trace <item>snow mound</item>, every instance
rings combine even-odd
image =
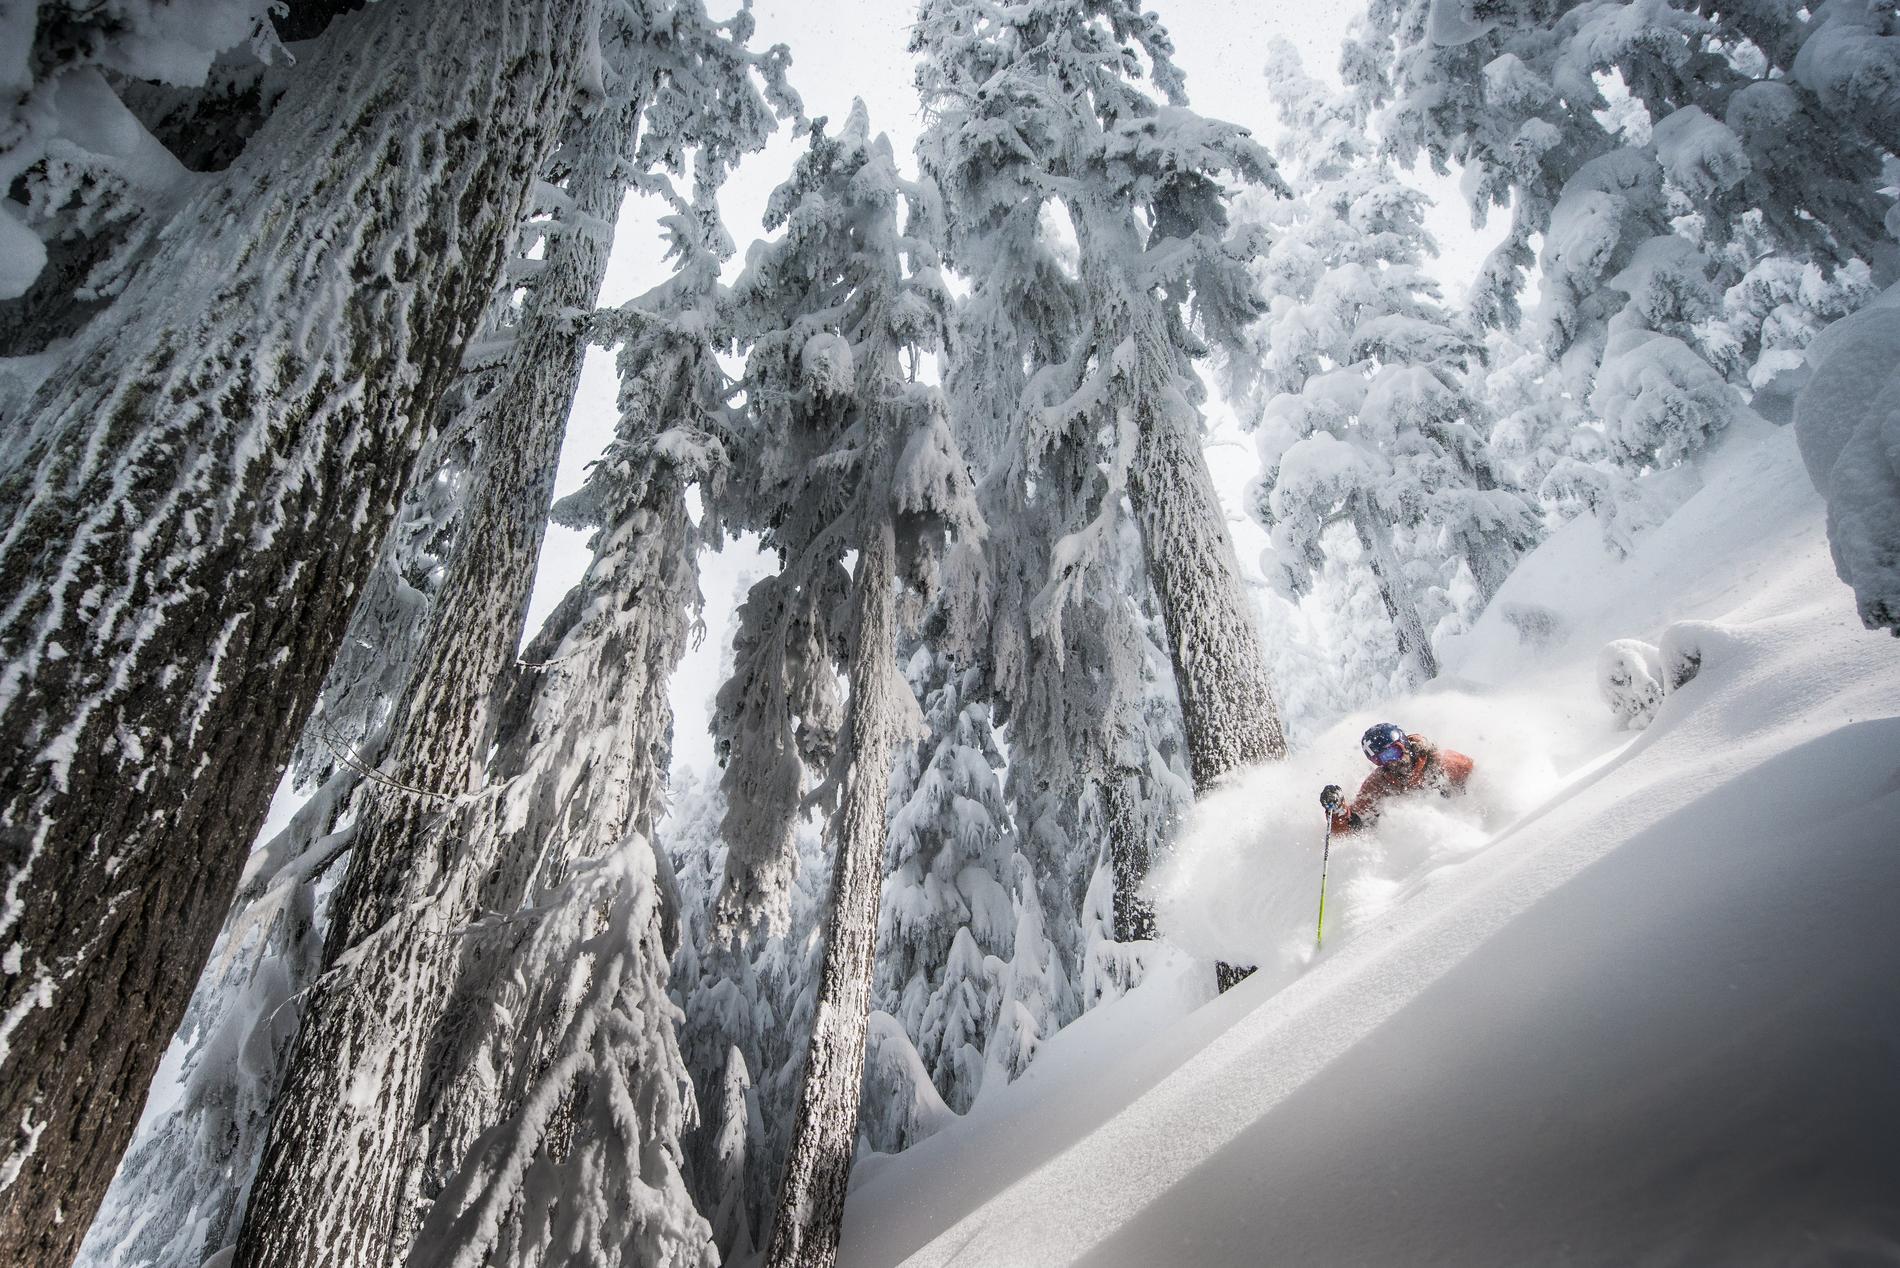
[[[1598,692],[1622,728],[1640,731],[1650,724],[1665,695],[1664,674],[1659,650],[1653,645],[1638,639],[1619,639],[1606,645],[1598,658]]]

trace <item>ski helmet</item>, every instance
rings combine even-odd
[[[1368,728],[1362,736],[1361,745],[1366,758],[1376,764],[1386,765],[1405,755],[1408,750],[1405,732],[1397,724],[1381,723]],[[1394,748],[1399,750],[1395,753],[1388,753]]]

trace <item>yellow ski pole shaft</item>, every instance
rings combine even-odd
[[[1323,943],[1324,917],[1326,894],[1327,871],[1330,852],[1330,841],[1333,834],[1330,813],[1328,819],[1328,826],[1323,847],[1322,870],[1316,938],[1316,951]]]

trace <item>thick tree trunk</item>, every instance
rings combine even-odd
[[[388,721],[416,655],[438,574],[452,549],[467,461],[446,464],[426,449],[398,518],[357,605],[291,761],[298,783],[321,785],[274,838],[253,848],[217,942],[166,1056],[180,1055],[181,1099],[170,1113],[143,1118],[79,1252],[87,1268],[199,1263],[234,1244],[299,1026],[308,987],[322,969],[324,937],[317,892],[341,874],[353,828],[370,785],[360,772],[379,768],[388,748]],[[472,452],[465,435],[453,448]]]
[[[837,819],[838,843],[824,964],[790,1149],[780,1190],[777,1216],[766,1261],[767,1268],[828,1268],[834,1262],[855,1143],[875,957],[890,772],[903,736],[899,722],[911,708],[907,686],[895,670],[896,632],[894,593],[895,535],[886,519],[863,544],[854,580],[856,639],[850,677],[847,736],[852,755]]]
[[[120,301],[124,321],[98,322],[9,432],[15,437],[0,480],[0,829],[5,836],[0,939],[8,948],[0,1002],[0,1116],[10,1134],[0,1166],[0,1260],[51,1266],[70,1260],[136,1122],[153,1068],[190,995],[287,755],[394,514],[421,434],[491,293],[532,180],[565,108],[589,10],[547,1],[464,6],[443,0],[392,0],[336,24],[239,162],[183,210],[171,236]],[[307,1244],[286,1262],[314,1262]]]
[[[1101,788],[1107,824],[1114,895],[1114,937],[1119,943],[1153,939],[1157,933],[1153,904],[1142,891],[1152,859],[1149,840],[1139,809],[1144,793],[1143,771],[1121,768],[1108,770]]]
[[[141,1123],[78,1254],[87,1268],[201,1264],[233,1242],[267,1134],[275,1096],[299,1026],[301,994],[320,970],[323,947],[316,894],[346,848],[350,829],[336,824],[359,804],[362,776],[347,768],[330,777],[275,838],[255,849],[204,974],[195,989],[168,1057],[178,1054],[179,1100],[172,1110]],[[365,762],[378,761],[380,743],[362,749]]]
[[[1191,370],[1169,316],[1155,305],[1147,289],[1121,274],[1141,253],[1141,242],[1126,208],[1085,202],[1072,205],[1085,258],[1084,272],[1099,329],[1132,346],[1136,437],[1126,485],[1166,635],[1182,717],[1190,778],[1200,795],[1233,770],[1285,757],[1286,746],[1259,637],[1226,522],[1200,447],[1200,416],[1192,405]],[[1251,971],[1216,963],[1217,986],[1224,991]]]
[[[1083,256],[1083,278],[1094,314],[1096,345],[1102,360],[1130,356],[1118,373],[1129,378],[1137,440],[1129,464],[1127,488],[1166,633],[1183,719],[1190,777],[1200,793],[1234,769],[1284,757],[1285,743],[1254,618],[1222,510],[1203,456],[1193,372],[1181,343],[1186,337],[1146,284],[1126,275],[1144,247],[1128,207],[1091,198],[1070,203]]]
[[[1353,495],[1350,517],[1378,586],[1382,603],[1393,622],[1400,653],[1415,688],[1437,677],[1439,666],[1421,615],[1403,575],[1403,571],[1392,545],[1390,526],[1362,493]]]
[[[420,1154],[410,1137],[423,1123],[417,1118],[431,1036],[445,1013],[465,930],[479,914],[481,891],[499,862],[499,834],[463,831],[466,815],[458,803],[481,787],[496,693],[512,670],[546,525],[560,447],[584,355],[584,328],[574,317],[594,308],[606,263],[608,242],[581,225],[611,223],[625,186],[617,138],[591,135],[615,126],[632,127],[631,114],[609,111],[588,135],[609,148],[609,159],[587,167],[569,192],[580,215],[553,241],[515,332],[508,373],[494,396],[480,406],[484,432],[459,546],[441,586],[403,699],[396,710],[390,778],[401,787],[374,791],[354,841],[348,873],[333,902],[325,972],[313,987],[240,1238],[238,1263],[270,1266],[400,1262],[416,1228]]]
[[[1166,631],[1181,705],[1191,778],[1200,792],[1234,769],[1284,757],[1286,748],[1260,642],[1223,514],[1196,437],[1189,434],[1177,411],[1151,406],[1143,422],[1128,486]]]

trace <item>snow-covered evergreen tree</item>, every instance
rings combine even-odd
[[[726,847],[719,831],[726,812],[723,792],[715,784],[682,793],[665,833],[669,855],[675,864],[681,891],[681,937],[673,981],[685,1013],[679,1041],[699,1094],[702,1121],[687,1141],[688,1180],[726,1262],[743,1262],[769,1234],[816,1004],[816,986],[824,952],[822,931],[830,894],[831,859],[816,824],[801,821],[794,835],[795,860],[785,926],[738,940],[722,935],[714,916],[716,894],[725,870]]]
[[[1030,399],[1011,404],[1018,431],[1010,459],[1041,479],[1078,481],[1035,618],[1054,640],[1092,565],[1106,558],[1125,499],[1133,508],[1155,596],[1167,627],[1194,779],[1204,785],[1233,768],[1283,752],[1262,655],[1223,520],[1199,449],[1201,389],[1191,364],[1211,342],[1236,345],[1261,303],[1245,268],[1251,241],[1229,233],[1223,176],[1270,187],[1278,184],[1270,161],[1242,130],[1192,113],[1165,28],[1124,0],[1059,0],[1005,7],[978,0],[929,0],[911,37],[922,58],[918,85],[934,123],[924,142],[927,165],[958,210],[952,219],[953,264],[973,277],[995,266],[1002,255],[993,232],[1010,224],[1005,207],[1060,209],[1074,229],[1080,322],[1060,360],[1031,365]],[[1064,442],[1074,442],[1079,462],[1064,466]]]
[[[892,776],[886,872],[880,910],[875,1006],[861,1111],[861,1135],[872,1148],[891,1153],[922,1139],[968,1109],[994,1070],[1004,1080],[1019,1074],[1040,1042],[1071,1013],[1067,975],[1045,922],[1034,868],[1018,851],[1000,774],[1003,764],[981,671],[946,646],[949,620],[938,612],[911,644],[904,670],[924,710],[927,735],[906,750]]]
[[[223,929],[168,1054],[180,1091],[168,1113],[144,1118],[80,1250],[79,1263],[102,1268],[202,1259],[233,1242],[267,1133],[271,1111],[301,1019],[304,994],[319,971],[330,897],[361,809],[387,751],[390,719],[414,663],[432,601],[454,549],[477,436],[473,411],[505,370],[507,342],[493,337],[513,308],[516,285],[505,272],[482,331],[472,346],[406,498],[293,754],[290,778],[313,793],[285,828],[253,851]]]
[[[1900,400],[1894,369],[1900,352],[1900,293],[1890,287],[1875,303],[1823,330],[1809,353],[1814,375],[1796,400],[1794,423],[1804,465],[1827,504],[1827,532],[1837,574],[1853,588],[1859,615],[1868,629],[1886,629],[1900,637],[1900,420],[1895,403]]]
[[[713,935],[712,908],[724,867],[725,847],[719,831],[726,807],[717,782],[700,780],[690,771],[672,782],[669,813],[659,828],[658,842],[674,871],[678,896],[678,942],[673,961],[673,998],[681,1008],[680,1049],[697,1091],[700,1118],[685,1140],[686,1180],[709,1224],[721,1262],[747,1262],[756,1252],[758,1213],[769,1203],[770,1182],[758,1173],[767,1135],[753,1067],[761,1039],[784,1029],[771,1023],[755,1024],[756,1013],[770,1010],[770,1001],[744,995],[744,986],[758,982],[749,965],[706,966],[702,956],[717,958],[728,948]]]
[[[973,287],[958,309],[954,354],[946,367],[946,391],[964,451],[982,460],[978,493],[993,531],[984,545],[979,581],[949,596],[971,606],[945,615],[946,626],[980,630],[977,689],[992,701],[992,719],[1005,728],[1011,760],[1004,791],[1022,865],[1015,883],[1017,920],[1056,945],[1057,957],[1018,978],[1037,985],[999,1019],[1011,1069],[1020,1069],[1038,1042],[1077,1015],[1081,962],[1078,905],[1098,862],[1100,839],[1082,824],[1091,777],[1099,778],[1106,763],[1096,738],[1107,733],[1104,676],[1129,664],[1100,653],[1100,642],[1113,627],[1105,607],[1114,600],[1107,567],[1086,563],[1085,606],[1053,640],[1035,629],[1036,601],[1050,578],[1052,552],[1082,493],[1080,446],[1065,440],[1032,471],[1017,460],[1030,373],[1037,366],[1065,361],[1082,327],[1082,297],[1069,260],[1034,201],[1015,198],[1008,173],[973,168],[959,185],[938,184],[945,198],[947,237]],[[926,175],[945,170],[939,148],[955,139],[933,126],[919,144]],[[1111,843],[1111,847],[1139,857],[1149,842]],[[1027,951],[1037,941],[1017,939]]]
[[[130,1136],[161,1045],[180,1020],[281,771],[406,487],[416,449],[490,296],[536,172],[553,144],[584,65],[592,5],[460,12],[424,2],[376,8],[335,22],[305,60],[280,103],[229,169],[195,186],[112,307],[86,324],[9,426],[0,479],[3,674],[0,678],[0,820],[14,841],[3,870],[11,891],[61,895],[59,902],[19,904],[1,920],[17,968],[0,987],[11,1026],[0,1093],[11,1135],[0,1168],[0,1247],[18,1264],[68,1261]]]
[[[1691,244],[1721,245],[1734,236],[1757,234],[1797,258],[1836,264],[1884,253],[1879,153],[1890,148],[1892,119],[1861,72],[1891,57],[1863,9],[1853,4],[1809,11],[1765,0],[1720,10],[1667,2],[1641,6],[1612,0],[1484,6],[1423,0],[1378,0],[1341,60],[1347,78],[1386,107],[1379,125],[1387,147],[1403,163],[1423,154],[1438,168],[1455,161],[1464,167],[1475,213],[1508,206],[1513,224],[1479,283],[1478,309],[1488,320],[1509,321],[1528,266],[1530,236],[1544,233],[1545,272],[1571,273],[1546,300],[1559,320],[1588,323],[1578,304],[1596,300],[1584,279],[1608,280],[1647,237],[1680,231]],[[1664,185],[1690,220],[1674,226],[1658,219]]]
[[[492,870],[476,878],[476,924],[464,932],[443,1024],[428,1038],[435,1057],[415,1110],[425,1128],[409,1140],[406,1158],[430,1207],[413,1262],[571,1262],[561,1257],[678,1240],[696,1255],[704,1236],[689,1199],[668,1196],[658,1209],[611,1199],[591,1213],[577,1211],[595,1250],[576,1250],[575,1234],[544,1224],[529,1195],[583,1173],[606,1194],[637,1179],[667,1195],[684,1194],[678,1135],[693,1122],[689,1083],[675,1045],[673,1007],[663,998],[675,921],[669,870],[648,843],[660,813],[673,719],[667,690],[698,604],[696,554],[702,539],[687,510],[687,487],[716,483],[725,464],[724,378],[715,358],[721,229],[709,214],[679,214],[671,221],[681,265],[671,281],[596,324],[595,337],[619,343],[621,426],[583,488],[555,508],[558,519],[594,530],[591,567],[522,655],[522,672],[502,712],[488,790],[463,825],[465,857],[493,859]],[[655,1112],[633,1124],[640,1147],[628,1148],[626,1118],[579,1121],[635,1069]],[[599,974],[589,988],[547,989],[577,971]],[[608,939],[619,907],[628,923]]]
[[[665,604],[672,635],[634,642],[647,655],[616,671],[619,689],[584,703],[554,730],[571,743],[595,710],[624,712],[636,735],[594,726],[595,742],[628,745],[593,771],[592,795],[564,808],[573,817],[560,844],[496,826],[456,806],[480,788],[495,732],[490,704],[513,664],[567,414],[578,377],[590,310],[605,269],[610,220],[641,170],[680,163],[680,149],[701,135],[718,137],[699,159],[703,186],[715,184],[732,158],[770,129],[770,112],[748,79],[749,62],[693,2],[660,9],[612,9],[600,34],[605,104],[579,117],[539,198],[556,214],[538,226],[547,248],[528,278],[518,320],[503,333],[513,348],[509,371],[477,406],[483,462],[473,481],[462,545],[451,562],[393,731],[391,787],[374,797],[355,833],[349,872],[335,902],[323,977],[315,984],[252,1200],[240,1254],[247,1262],[272,1261],[299,1245],[325,1243],[340,1262],[407,1246],[419,1200],[428,1198],[425,1169],[445,1175],[497,1100],[469,1089],[448,1100],[436,1048],[457,1043],[435,1033],[441,1019],[463,1020],[451,1006],[468,924],[483,910],[512,910],[504,892],[531,864],[558,879],[581,859],[612,858],[631,834],[649,833],[669,728],[663,685],[683,643],[686,603]],[[585,948],[595,967],[619,974],[592,1006],[614,1009],[663,990],[665,955],[655,950],[630,959],[593,946],[584,908],[555,907],[524,941],[527,955],[554,945]],[[704,345],[688,338],[689,358],[636,359],[622,400],[639,445],[666,444],[652,417],[688,436],[664,410],[698,387],[690,369]],[[355,1119],[346,1090],[374,1076],[387,1103],[414,1107],[426,1146],[412,1144],[410,1115],[390,1116],[373,1139]],[[652,882],[647,869],[597,867],[639,911],[636,890]],[[498,798],[505,820],[540,791],[531,772]],[[594,1024],[609,1034],[611,1018],[550,1018],[538,1035]],[[595,491],[590,502],[614,528],[626,524],[627,510]],[[689,290],[717,265],[688,258]],[[586,1067],[597,1080],[612,1059],[593,1048]],[[681,573],[678,562],[663,556],[657,575]],[[655,534],[663,548],[685,549],[681,538]],[[674,1130],[662,1114],[641,1129]],[[685,364],[683,386],[661,377]],[[348,1234],[324,1231],[341,1216]]]
[[[1623,477],[1681,463],[1725,427],[1735,408],[1733,387],[1763,387],[1758,329],[1723,321],[1723,300],[1769,252],[1819,273],[1819,288],[1856,289],[1857,260],[1888,259],[1880,169],[1893,117],[1869,85],[1868,71],[1892,63],[1878,24],[1857,4],[1806,10],[1769,2],[1718,10],[1686,4],[1633,5],[1617,0],[1495,6],[1380,0],[1342,65],[1370,98],[1388,103],[1380,124],[1389,150],[1405,163],[1424,152],[1437,167],[1461,163],[1476,215],[1509,205],[1512,225],[1477,282],[1473,306],[1493,325],[1513,324],[1535,237],[1540,235],[1538,331],[1561,391],[1590,407],[1607,459]],[[1591,480],[1574,462],[1555,488],[1572,499]],[[1598,504],[1617,506],[1614,490],[1598,490]]]
[[[766,1262],[828,1264],[834,1252],[856,1123],[873,968],[889,774],[899,746],[917,726],[916,702],[896,668],[900,589],[930,593],[945,532],[968,539],[982,533],[973,493],[937,390],[916,381],[917,357],[942,348],[947,297],[939,274],[932,206],[919,188],[899,176],[887,138],[873,139],[861,104],[834,137],[814,127],[810,149],[768,205],[767,227],[785,230],[777,240],[755,246],[734,289],[736,326],[749,350],[745,385],[755,430],[740,505],[780,561],[780,573],[753,589],[734,675],[745,708],[753,707],[759,683],[784,679],[794,626],[835,631],[801,651],[813,661],[807,674],[844,672],[849,686],[833,764],[810,799],[832,809],[828,834],[836,852],[814,1019]],[[764,897],[780,890],[789,869],[784,850],[740,853],[738,803],[764,793],[749,846],[784,841],[794,823],[800,779],[787,719],[746,735],[727,760],[728,854],[720,926],[725,935],[772,925]]]
[[[729,249],[710,207],[683,208],[668,220],[679,262],[674,279],[597,322],[596,337],[619,343],[622,417],[618,433],[580,491],[556,507],[563,522],[593,529],[593,564],[522,656],[526,666],[503,726],[491,776],[502,784],[474,831],[500,839],[503,864],[486,882],[481,908],[516,915],[476,931],[459,969],[457,1012],[479,1020],[442,1034],[440,1071],[424,1095],[428,1187],[442,1190],[418,1244],[417,1262],[456,1262],[455,1256],[532,1253],[547,1229],[492,1223],[478,1212],[518,1214],[536,1173],[556,1177],[575,1164],[562,1110],[550,1121],[536,1105],[550,1097],[580,1104],[611,1090],[616,1057],[603,1050],[551,1077],[554,1050],[595,1027],[617,1028],[628,1007],[672,1013],[674,1004],[655,1001],[669,970],[651,954],[670,947],[683,920],[667,867],[635,860],[661,819],[672,719],[668,688],[698,602],[696,551],[719,533],[716,519],[694,523],[685,498],[690,484],[712,491],[723,477],[733,430],[725,402],[730,387],[716,360],[724,332],[718,270]],[[618,880],[614,902],[651,905],[639,936],[638,974],[622,977],[611,992],[584,997],[544,992],[541,983],[566,973],[565,948],[597,936],[569,901],[547,905],[535,897],[616,857],[637,868]],[[612,1123],[597,1123],[590,1168],[645,1177],[654,1159],[686,1169],[679,1134],[697,1117],[688,1107],[643,1122],[647,1146],[621,1150]],[[663,1045],[632,1055],[664,1106],[691,1084],[669,1020]],[[639,1202],[608,1210],[623,1236],[648,1236]],[[676,1232],[699,1219],[678,1204]]]
[[[1348,524],[1374,577],[1413,685],[1437,675],[1429,591],[1446,589],[1464,568],[1482,604],[1536,537],[1537,518],[1525,499],[1500,484],[1467,379],[1480,351],[1441,301],[1425,267],[1434,247],[1422,225],[1426,199],[1373,151],[1362,108],[1306,75],[1290,45],[1278,41],[1266,69],[1285,132],[1280,159],[1298,182],[1298,197],[1284,204],[1250,196],[1244,205],[1271,243],[1255,269],[1271,302],[1248,355],[1228,358],[1228,374],[1254,421],[1264,471],[1252,511],[1273,530],[1275,561],[1293,594],[1304,593],[1327,562],[1328,528]]]
[[[913,639],[904,672],[924,711],[925,736],[905,748],[892,775],[885,875],[879,910],[879,944],[875,991],[875,1007],[895,1020],[941,1102],[957,1114],[966,1111],[981,1083],[984,1054],[997,1011],[992,969],[1008,960],[1016,924],[1009,890],[1013,858],[999,772],[1002,763],[984,701],[968,698],[979,671],[958,668],[953,656],[925,641]],[[940,1124],[928,1114],[933,1098],[913,1090],[907,1077],[879,1088],[866,1076],[867,1137],[874,1147],[890,1152]]]
[[[945,200],[950,263],[971,283],[946,381],[967,452],[985,456],[981,495],[996,532],[987,553],[982,668],[1012,755],[1006,789],[1019,846],[1042,900],[1038,926],[1057,944],[1058,961],[1021,974],[1023,1007],[1006,1011],[1014,1067],[1082,1005],[1088,965],[1126,959],[1093,956],[1087,928],[1141,930],[1140,874],[1171,819],[1172,778],[1131,757],[1178,748],[1199,779],[1279,751],[1278,728],[1250,612],[1199,451],[1198,386],[1187,359],[1202,349],[1178,319],[1189,296],[1215,337],[1232,337],[1259,304],[1242,268],[1249,244],[1227,238],[1220,173],[1270,180],[1270,169],[1243,133],[1186,111],[1160,24],[1122,4],[1053,3],[1008,7],[952,1],[924,5],[911,40],[930,123],[918,144],[924,168]],[[1145,661],[1125,638],[1132,605],[1165,615],[1168,708],[1146,709]],[[1144,727],[1182,725],[1176,686],[1189,704],[1185,743]],[[1159,100],[1134,80],[1151,71]],[[1092,892],[1102,919],[1084,924]],[[1123,531],[1130,514],[1143,523],[1139,537]],[[1177,586],[1209,585],[1190,601]],[[1103,866],[1114,884],[1093,886]]]

